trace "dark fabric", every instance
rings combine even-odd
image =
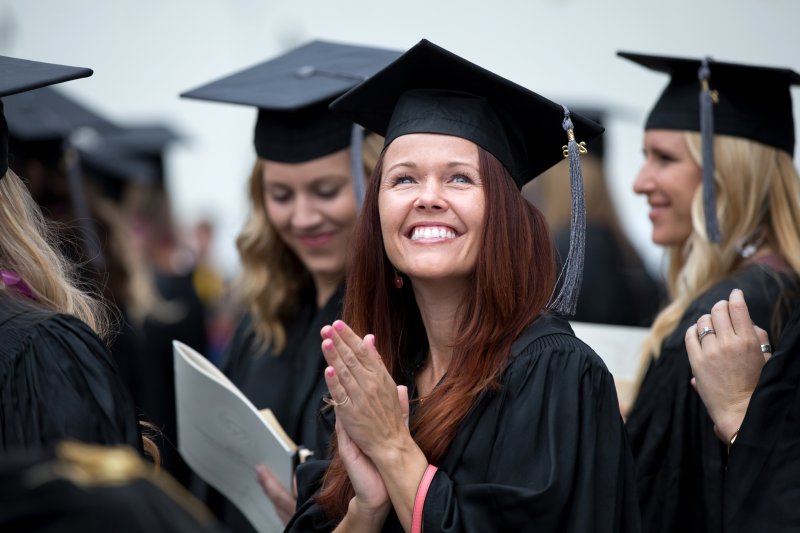
[[[176,480],[188,487],[192,472],[177,452],[177,430],[173,354],[172,340],[179,340],[202,354],[207,354],[207,338],[205,326],[205,309],[194,288],[191,272],[181,275],[155,274],[155,286],[161,296],[179,307],[182,316],[173,322],[166,322],[147,318],[142,327],[143,339],[143,350],[138,365],[139,385],[134,394],[136,404],[146,420],[154,424],[162,433],[156,439],[162,455],[162,465]]]
[[[0,294],[0,430],[0,451],[34,450],[48,447],[65,438],[100,444],[126,444],[141,452],[141,439],[133,403],[106,347],[88,326],[73,316],[43,311],[6,294]]]
[[[731,449],[724,481],[723,525],[725,533],[741,533],[757,531],[761,533],[784,533],[800,531],[800,430],[800,305],[786,325],[782,335],[774,345],[775,353],[764,367],[737,438]]]
[[[788,275],[782,275],[762,265],[751,264],[706,291],[689,306],[676,329],[664,341],[660,357],[651,364],[644,378],[640,392],[629,414],[627,428],[636,464],[636,475],[644,530],[653,533],[676,532],[685,533],[694,532],[713,533],[721,531],[722,493],[723,476],[726,459],[726,448],[713,433],[713,425],[699,396],[690,385],[692,374],[684,342],[685,330],[702,315],[709,312],[716,302],[728,298],[732,289],[742,288],[754,323],[770,332],[774,339],[788,313],[785,296],[796,293],[797,282]]]
[[[561,149],[568,141],[563,127],[564,107],[491,72],[423,39],[388,66],[335,100],[330,108],[346,115],[366,129],[384,136],[387,144],[400,135],[412,133],[443,133],[468,139],[490,152],[505,166],[519,188],[564,158]],[[577,114],[570,114],[577,142],[590,141],[602,133],[604,128]],[[490,131],[481,130],[477,125],[482,125]]]
[[[302,306],[285,325],[287,336],[286,348],[279,356],[270,350],[259,350],[252,326],[252,318],[248,315],[240,323],[225,354],[222,369],[258,409],[270,408],[291,439],[297,444],[313,449],[316,460],[327,455],[327,432],[323,435],[318,434],[321,399],[327,390],[323,374],[326,363],[322,355],[320,329],[340,317],[344,289],[342,285],[321,310],[316,307],[316,295],[312,288],[304,293]],[[207,499],[209,506],[232,531],[241,532],[255,531],[234,505],[212,490]]]
[[[0,457],[0,531],[8,532],[45,533],[67,532],[98,533],[112,531],[116,533],[166,532],[187,533],[224,531],[214,523],[212,516],[171,481],[162,474],[158,480],[137,475],[125,479],[116,468],[119,464],[119,458],[107,458],[109,471],[103,470],[104,450],[94,450],[88,460],[95,461],[87,472],[99,478],[110,473],[113,481],[107,484],[99,480],[88,483],[77,483],[62,476],[66,469],[83,463],[57,460],[52,451]]]
[[[619,412],[613,379],[598,356],[574,336],[565,320],[555,317],[541,317],[516,342],[509,365],[502,378],[500,391],[482,396],[461,424],[448,451],[439,464],[424,505],[423,529],[427,532],[499,532],[522,531],[553,532],[624,532],[640,530],[630,452]],[[330,531],[334,526],[312,499],[301,504],[286,531]],[[387,532],[403,531],[395,514],[391,513],[382,529]],[[304,475],[298,474],[298,481],[319,482]],[[319,464],[299,469],[320,471]],[[309,493],[305,488],[299,487],[299,494]]]
[[[790,69],[738,64],[709,60],[709,89],[715,92],[716,101],[713,106],[713,133],[746,138],[783,150],[790,155],[794,155],[795,131],[792,108],[791,87],[800,83],[800,75]],[[701,84],[697,76],[702,61],[696,59],[656,56],[618,51],[618,55],[650,69],[669,74],[671,79],[652,109],[645,123],[645,129],[660,129],[700,131],[700,98]]]
[[[635,326],[649,326],[657,314],[665,294],[664,287],[652,277],[638,258],[629,258],[610,229],[597,225],[589,224],[586,229],[586,242],[583,278],[575,315],[569,320],[581,322]],[[570,231],[566,229],[555,234],[554,239],[561,261],[565,260],[569,251]]]

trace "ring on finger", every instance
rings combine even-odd
[[[767,343],[760,345],[762,355],[763,354],[772,353],[772,349],[771,344]]]
[[[336,407],[340,407],[346,404],[350,401],[349,395],[346,395],[344,400],[340,401],[337,401],[331,397],[330,398],[326,397],[323,398],[324,403],[325,403],[330,406]]]
[[[715,330],[712,327],[708,326],[704,326],[700,331],[698,334],[698,341],[702,343],[703,338],[708,335],[711,334],[716,334]]]

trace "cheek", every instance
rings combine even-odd
[[[290,204],[283,204],[268,200],[265,200],[265,206],[266,216],[268,220],[276,229],[281,230],[287,229],[291,216],[291,209]]]

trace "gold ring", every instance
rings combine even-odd
[[[716,333],[714,329],[713,328],[708,326],[704,326],[698,335],[698,341],[701,342],[705,336]]]
[[[326,397],[322,399],[327,405],[335,407],[339,407],[344,405],[348,403],[350,399],[347,395],[344,400],[339,402],[338,402],[331,397],[330,398]]]

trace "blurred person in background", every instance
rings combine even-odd
[[[224,355],[221,368],[258,409],[269,408],[294,442],[312,451],[316,458],[327,457],[329,432],[320,428],[318,415],[325,388],[322,372],[326,365],[318,343],[319,328],[340,316],[347,255],[363,189],[363,175],[370,172],[382,144],[373,134],[365,137],[349,120],[329,112],[328,103],[395,58],[397,53],[381,49],[314,41],[260,64],[185,93],[184,97],[247,105],[259,108],[254,140],[257,159],[248,182],[250,214],[236,242],[243,265],[237,288],[247,312],[237,328]],[[259,474],[266,492],[285,522],[295,510],[295,495],[286,492],[264,467]],[[250,530],[245,518],[229,503],[207,502],[234,531]]]
[[[97,298],[81,289],[73,265],[61,255],[55,245],[60,237],[52,232],[23,182],[8,165],[16,157],[9,149],[5,116],[0,114],[0,343],[3,361],[0,383],[3,398],[0,404],[0,449],[23,451],[46,449],[66,438],[100,444],[125,444],[141,452],[143,444],[132,399],[103,340],[110,330],[104,306]],[[92,70],[0,57],[2,107],[10,95],[34,92],[41,87],[91,75]],[[145,438],[149,452],[157,459],[157,452]]]
[[[669,263],[668,279],[671,302],[656,317],[644,347],[646,357],[637,397],[628,415],[627,427],[636,463],[637,482],[645,530],[655,532],[717,532],[722,529],[723,481],[728,458],[726,445],[719,440],[701,398],[690,384],[692,373],[684,340],[686,330],[736,287],[746,294],[752,322],[778,339],[790,311],[797,304],[800,266],[800,180],[792,160],[795,142],[790,88],[800,77],[790,70],[703,60],[665,57],[621,52],[622,57],[671,77],[646,120],[643,145],[645,160],[634,183],[634,191],[648,197],[653,242],[666,247]],[[698,330],[699,342],[716,334],[713,328]],[[723,435],[728,444],[735,435]]]

